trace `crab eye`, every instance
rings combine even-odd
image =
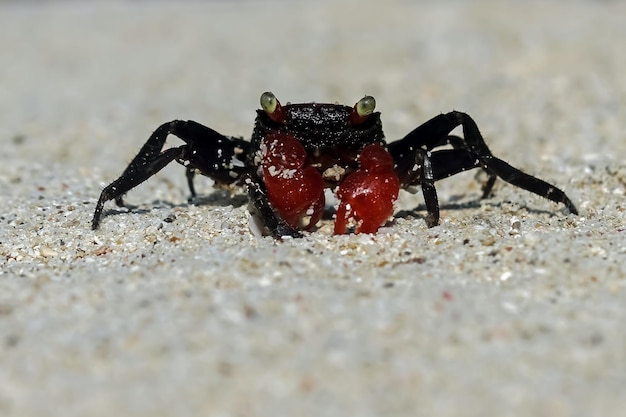
[[[355,106],[356,111],[359,117],[363,117],[367,116],[373,113],[375,108],[376,104],[374,97],[370,96],[365,96],[357,102]]]
[[[267,113],[273,113],[277,107],[278,101],[273,93],[269,92],[265,92],[261,95],[260,100],[260,104],[263,110]]]
[[[357,125],[364,122],[368,117],[370,115],[374,112],[376,104],[374,97],[366,95],[355,104],[352,110],[350,117],[350,123],[353,125]]]
[[[264,92],[260,98],[260,104],[262,108],[265,112],[273,121],[278,122],[284,122],[286,115],[280,103],[273,93],[269,92]]]

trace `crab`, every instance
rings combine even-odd
[[[265,233],[278,238],[303,236],[303,232],[313,230],[322,218],[326,208],[325,189],[333,189],[338,201],[335,213],[333,234],[358,233],[375,233],[391,218],[400,189],[421,187],[427,212],[426,221],[428,227],[438,226],[440,219],[439,204],[434,182],[470,169],[479,168],[486,172],[486,180],[482,186],[482,198],[490,196],[497,176],[511,184],[563,205],[571,214],[578,214],[576,207],[562,190],[540,179],[525,173],[493,155],[486,144],[474,120],[466,113],[454,111],[436,116],[413,130],[400,140],[386,144],[379,112],[375,111],[376,102],[372,96],[364,96],[354,106],[320,103],[281,104],[272,92],[264,92],[260,98],[260,104],[250,142],[239,137],[229,137],[194,121],[175,120],[161,125],[152,134],[119,178],[104,188],[97,203],[92,222],[93,230],[99,227],[105,202],[113,199],[118,206],[124,206],[123,195],[155,174],[171,162],[176,161],[186,167],[186,175],[192,202],[197,196],[194,186],[194,176],[198,173],[211,178],[217,186],[246,186],[249,199],[249,212],[261,221]],[[162,150],[169,134],[179,137],[186,144]],[[463,137],[450,134],[458,126],[462,127]]]

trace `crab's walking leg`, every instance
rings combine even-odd
[[[473,168],[484,166],[488,170],[509,183],[558,203],[563,203],[571,213],[578,214],[577,209],[563,191],[547,182],[527,174],[496,157],[492,156],[479,160],[470,152],[462,149],[454,150],[442,150],[433,152],[431,158],[435,167],[434,176],[436,180],[442,179]],[[486,164],[484,159],[488,161]]]
[[[245,148],[250,145],[240,139],[226,137],[211,129],[193,121],[174,120],[158,127],[152,134],[136,156],[129,164],[120,177],[104,188],[96,205],[92,222],[92,229],[98,228],[105,202],[114,199],[117,205],[122,206],[124,202],[122,196],[127,192],[148,179],[174,160],[187,165],[187,177],[191,195],[195,195],[192,179],[196,168],[206,175],[218,182],[231,183],[239,179],[244,170],[243,160],[238,162],[237,166],[232,166],[239,148],[240,154],[245,154]],[[178,147],[168,149],[164,151],[162,149],[169,134],[173,134],[187,143]]]
[[[426,152],[423,156],[421,175],[422,179],[421,186],[424,199],[428,215],[427,214],[426,222],[429,227],[433,227],[439,224],[440,213],[436,189],[434,183],[437,179],[433,170],[433,164],[430,152]]]
[[[480,167],[488,172],[488,179],[483,188],[483,198],[489,194],[497,176],[514,185],[558,203],[563,203],[571,213],[578,214],[577,209],[563,191],[548,183],[523,172],[492,155],[473,119],[465,113],[453,111],[449,113],[438,115],[412,131],[399,141],[389,144],[388,148],[397,164],[396,170],[404,187],[421,183],[429,216],[429,226],[437,225],[439,219],[437,198],[432,183],[438,180],[465,170]],[[463,129],[463,138],[449,135],[451,131],[460,125]],[[435,148],[447,144],[453,145],[453,150],[431,151]]]
[[[92,222],[92,229],[97,229],[99,225],[102,212],[105,202],[114,199],[118,206],[123,206],[123,202],[122,195],[143,182],[174,160],[180,156],[183,151],[184,146],[169,149],[159,154],[152,159],[147,159],[141,154],[135,158],[119,178],[104,188],[96,205]]]
[[[493,155],[487,146],[474,120],[467,114],[455,111],[447,114],[446,116],[456,118],[458,124],[463,125],[464,138],[471,153],[479,159],[482,167],[487,171],[496,175],[511,184],[555,202],[564,204],[569,211],[573,214],[578,214],[576,207],[562,190],[540,179],[525,173]],[[489,193],[491,187],[487,187],[487,193]]]

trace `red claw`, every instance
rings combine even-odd
[[[261,151],[264,181],[270,202],[284,220],[293,228],[300,228],[300,224],[305,216],[311,216],[306,229],[312,228],[322,217],[325,204],[324,191],[325,182],[318,170],[311,166],[306,166],[307,156],[305,149],[294,136],[282,133],[271,133],[266,136]]]
[[[355,233],[375,233],[388,219],[393,213],[393,207],[399,192],[400,182],[393,168],[394,164],[393,160],[389,153],[380,144],[372,144],[365,147],[359,157],[360,168],[344,179],[337,191],[337,196],[340,201],[336,214],[334,234],[345,234],[349,220],[353,219],[356,225]]]

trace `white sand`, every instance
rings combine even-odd
[[[626,5],[619,2],[490,2],[328,1],[308,2],[192,2],[169,6],[166,2],[0,3],[0,144],[0,416],[10,416],[621,416],[626,406],[626,231],[624,193],[626,189],[626,55],[624,51]],[[249,231],[245,197],[212,192],[210,181],[199,179],[196,186],[207,204],[188,206],[184,171],[177,163],[129,194],[127,201],[140,206],[130,214],[108,202],[100,231],[88,227],[100,189],[118,176],[157,125],[177,117],[198,120],[227,135],[249,136],[260,93],[271,89],[281,101],[335,101],[351,104],[367,93],[376,97],[389,140],[397,139],[430,117],[454,108],[473,114],[496,155],[565,189],[582,213],[570,216],[562,207],[499,181],[493,198],[482,200],[472,172],[437,183],[442,206],[442,225],[426,229],[422,197],[402,193],[399,216],[375,236],[332,236],[329,221],[305,239],[281,242],[255,238]]]

